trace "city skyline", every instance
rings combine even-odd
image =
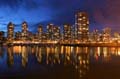
[[[104,43],[110,43],[108,44],[116,43],[120,43],[120,33],[118,32],[116,32],[113,34],[112,35],[111,28],[107,27],[100,31],[96,29],[94,29],[91,33],[90,28],[90,20],[88,13],[86,12],[77,11],[75,15],[75,21],[74,25],[67,24],[63,24],[63,26],[62,28],[59,26],[51,23],[46,26],[46,31],[45,31],[43,26],[40,23],[39,25],[36,32],[35,33],[31,32],[28,28],[29,26],[27,22],[25,21],[22,22],[21,27],[21,31],[15,31],[15,26],[11,21],[7,26],[7,35],[6,37],[4,31],[0,31],[0,42],[6,44],[12,43],[13,44],[20,44],[22,43],[27,44],[25,43],[30,44],[30,42],[34,44],[68,44],[73,45],[85,43],[85,44],[94,43],[92,44],[97,43],[99,44]]]
[[[58,40],[56,41],[65,40],[69,40],[76,39],[84,41],[84,40],[87,41],[88,41],[89,37],[89,17],[87,13],[86,12],[82,12],[78,11],[75,15],[75,21],[74,25],[66,24],[64,24],[62,29],[61,30],[60,26],[55,25],[51,23],[46,26],[46,31],[44,31],[44,29],[42,25],[39,25],[38,27],[38,31],[37,29],[36,33],[33,33],[29,31],[28,27],[29,27],[27,22],[24,21],[21,25],[21,31],[15,32],[15,27],[13,23],[11,22],[10,21],[8,25],[7,26],[7,41],[13,42],[15,40],[23,40],[21,41],[27,40],[25,41],[30,40],[34,40],[36,39],[37,41],[46,40]]]

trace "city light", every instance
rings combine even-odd
[[[119,45],[120,41],[120,34],[116,32],[115,32],[113,37],[111,34],[111,29],[108,27],[104,28],[101,33],[99,30],[95,29],[91,33],[89,30],[89,17],[87,13],[85,12],[77,12],[75,15],[75,23],[74,25],[66,24],[63,25],[63,29],[58,26],[55,25],[50,23],[51,24],[48,24],[46,28],[46,33],[44,30],[42,25],[39,25],[36,33],[33,33],[29,31],[27,22],[24,21],[21,25],[22,28],[21,31],[15,32],[14,29],[15,28],[13,23],[11,22],[8,24],[7,29],[7,37],[4,36],[4,31],[0,31],[0,43],[4,45],[15,44],[46,44],[54,44],[71,45],[84,45],[89,46],[89,45],[93,46],[97,44],[99,46],[105,46],[103,45],[111,46],[115,46]]]

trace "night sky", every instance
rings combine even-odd
[[[38,25],[41,24],[42,24],[45,28],[48,23],[55,23],[53,24],[63,27],[61,26],[65,23],[69,23],[72,25],[74,24],[74,20],[75,16],[74,15],[77,10],[81,11],[85,11],[88,12],[90,19],[90,29],[92,30],[93,28],[101,30],[102,28],[107,27],[111,27],[113,31],[119,31],[120,29],[120,0],[0,0],[0,30],[6,31],[7,29],[7,25],[10,21],[14,23],[15,25],[15,30],[17,31],[21,31],[21,23],[24,21],[28,22],[29,28],[30,31],[35,32]]]

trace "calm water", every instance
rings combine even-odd
[[[0,47],[0,77],[17,77],[17,79],[19,78],[32,79],[120,79],[120,48],[112,47],[81,47],[63,46],[46,46],[48,47],[40,46],[10,46],[8,47]]]

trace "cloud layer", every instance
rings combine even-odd
[[[82,0],[0,0],[0,29],[3,30],[7,30],[2,28],[6,28],[7,23],[10,21],[14,22],[14,23],[19,26],[16,26],[17,29],[15,30],[19,30],[21,22],[25,20],[28,22],[30,27],[38,28],[34,25],[38,25],[38,23],[45,25],[52,22],[53,23],[57,25],[62,25],[63,23],[67,23],[74,24],[74,15],[76,11],[76,10],[85,11],[89,13],[90,21],[90,28],[97,28],[99,29],[110,26],[113,30],[120,30],[120,26],[119,28],[120,22],[120,9],[119,11],[120,5],[120,1],[118,0]],[[30,30],[32,31],[31,28]]]

